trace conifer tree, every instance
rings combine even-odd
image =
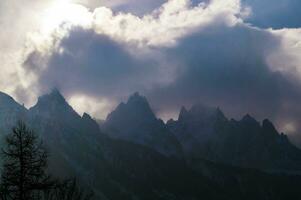
[[[6,200],[29,200],[40,199],[42,193],[41,192],[52,187],[53,184],[46,172],[47,166],[47,159],[48,155],[46,151],[43,147],[42,142],[38,140],[38,138],[33,131],[29,130],[25,124],[20,121],[18,124],[6,138],[6,147],[2,150],[3,154],[3,166],[1,178],[1,198]]]

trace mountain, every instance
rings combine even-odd
[[[139,93],[136,93],[129,97],[127,103],[121,103],[113,112],[109,114],[106,120],[102,126],[103,129],[110,137],[124,140],[133,142],[139,144],[145,145],[152,148],[165,155],[170,156],[178,156],[182,154],[182,150],[180,145],[178,141],[174,135],[168,130],[166,126],[162,120],[156,118],[156,117],[151,109],[149,104],[145,97],[139,95]]]
[[[275,176],[256,171],[244,170],[219,165],[205,161],[198,161],[192,165],[175,158],[164,155],[155,150],[151,146],[138,144],[132,141],[112,138],[100,131],[96,121],[87,114],[79,116],[66,101],[58,91],[53,91],[52,93],[42,96],[34,107],[29,110],[32,120],[31,125],[43,138],[51,153],[50,160],[50,170],[57,176],[77,176],[82,185],[94,189],[97,199],[118,200],[116,199],[130,200],[134,199],[147,200],[159,199],[164,200],[187,200],[202,199],[215,200],[264,199],[273,200],[298,197],[299,191],[298,187],[301,183],[301,178],[294,176]],[[136,113],[141,117],[146,116],[155,118],[149,107],[145,107],[145,99],[136,94],[129,101],[132,109],[137,109],[137,104],[141,106]]]
[[[200,105],[193,106],[188,112],[185,107],[182,107],[177,121],[171,120],[167,121],[167,126],[180,142],[186,152],[190,152],[193,153],[195,149],[204,148],[208,141],[214,138],[215,136],[215,140],[219,140],[219,135],[215,134],[216,130],[216,126],[222,126],[227,120],[221,111],[218,109],[207,107]]]
[[[56,89],[53,89],[50,93],[42,96],[38,98],[38,102],[33,107],[29,109],[29,111],[32,117],[36,117],[43,118],[43,120],[51,121],[54,120],[58,121],[62,123],[68,123],[72,125],[77,125],[77,124],[81,119],[81,118],[73,109],[67,102],[60,92]]]
[[[31,125],[41,136],[51,153],[49,166],[51,173],[59,177],[68,177],[77,176],[83,186],[91,188],[96,192],[96,199],[108,199],[112,200],[119,199],[170,199],[170,195],[175,199],[190,199],[204,197],[211,199],[225,199],[217,192],[219,187],[203,176],[195,172],[179,160],[167,157],[148,147],[127,141],[111,138],[107,136],[100,131],[96,121],[87,114],[79,116],[66,101],[59,91],[55,90],[50,93],[40,97],[36,105],[29,110]],[[190,187],[189,180],[197,189]]]
[[[26,117],[27,113],[27,109],[23,106],[22,106],[18,103],[11,97],[8,95],[4,93],[0,92],[0,132],[4,132],[7,133],[7,131],[11,129],[19,120],[24,120]]]
[[[264,120],[261,124],[248,114],[239,121],[233,120],[228,120],[219,108],[212,108],[201,105],[195,105],[188,111],[183,107],[179,115],[178,120],[169,120],[167,124],[170,130],[178,139],[184,148],[185,153],[187,157],[192,159],[199,158],[246,168],[255,168],[270,171],[275,171],[296,172],[301,170],[301,151],[291,143],[283,133],[279,134],[272,123],[268,120]]]
[[[83,185],[93,189],[95,191],[97,199],[161,199],[166,199],[169,195],[178,196],[177,198],[191,198],[203,196],[213,199],[217,198],[215,186],[211,188],[207,185],[212,183],[206,178],[192,171],[182,162],[164,156],[150,148],[137,144],[117,139],[110,138],[100,131],[96,121],[87,114],[79,116],[66,101],[59,91],[55,90],[50,93],[40,97],[36,105],[29,110],[31,121],[31,126],[40,134],[51,153],[49,166],[52,173],[57,176],[62,177],[70,177],[77,176]],[[186,182],[182,182],[182,177],[187,177],[188,180],[193,182],[198,189],[202,194],[191,189]],[[170,180],[174,180],[174,185],[170,185]],[[173,170],[169,169],[173,165]]]
[[[134,199],[143,200],[196,200],[200,199],[217,200],[238,200],[242,199],[251,200],[255,199],[270,200],[299,199],[299,186],[301,182],[301,177],[296,175],[278,174],[269,174],[257,170],[247,169],[225,165],[198,158],[190,159],[186,163],[184,160],[162,154],[152,146],[140,144],[134,141],[113,138],[101,131],[96,121],[86,113],[82,116],[77,114],[57,89],[39,98],[37,104],[28,110],[13,100],[5,94],[5,101],[0,101],[0,115],[5,119],[14,113],[6,110],[17,111],[14,115],[19,118],[18,113],[22,116],[25,111],[26,123],[39,134],[50,153],[49,162],[49,171],[57,177],[76,177],[82,186],[92,189],[95,193],[95,199],[112,200],[130,200]],[[199,107],[195,111],[196,116],[200,110],[210,116],[205,120],[215,120],[214,126],[232,123],[225,118],[219,109],[208,109]],[[155,118],[149,107],[145,107],[145,99],[136,94],[141,104],[134,101],[132,109],[137,110],[137,105],[144,105],[134,113],[151,118]],[[267,138],[278,138],[270,122],[265,121],[263,125],[259,124],[259,128],[264,130],[266,141],[271,141]],[[191,113],[183,108],[183,121]],[[202,130],[208,130],[208,134],[215,134],[215,129],[206,128]],[[254,126],[255,121],[248,117],[246,121]],[[5,127],[10,120],[0,121]],[[280,136],[285,139],[285,135]],[[1,131],[0,135],[4,135]]]

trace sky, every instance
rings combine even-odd
[[[165,120],[172,117],[176,118],[182,105],[189,107],[194,104],[201,103],[212,106],[218,106],[231,118],[239,119],[248,112],[259,120],[269,118],[274,122],[279,130],[285,132],[295,144],[301,145],[301,0],[214,0],[42,0],[27,0],[25,5],[16,0],[0,0],[0,7],[0,70],[0,90],[7,93],[28,107],[32,106],[39,96],[56,87],[66,96],[67,101],[80,113],[87,112],[95,117],[103,119],[121,101],[125,101],[128,96],[137,91],[148,98],[154,111]]]

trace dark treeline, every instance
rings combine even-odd
[[[54,178],[48,174],[47,169],[48,152],[47,152],[42,143],[34,132],[27,127],[23,122],[19,122],[16,127],[13,128],[11,133],[6,136],[6,146],[2,150],[2,154],[3,166],[1,170],[0,195],[0,200],[90,200],[94,194],[85,192],[81,187],[79,187],[75,179],[65,180],[59,180]]]

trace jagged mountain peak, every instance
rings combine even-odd
[[[13,100],[13,98],[7,94],[0,91],[0,99],[8,99]]]
[[[268,130],[275,132],[277,132],[276,128],[275,127],[271,121],[267,119],[264,119],[262,123],[262,125],[263,129]]]
[[[82,117],[82,121],[84,126],[85,126],[85,130],[94,132],[99,132],[100,130],[100,128],[96,120],[91,117],[88,113],[84,113]]]
[[[134,92],[131,96],[130,94],[129,100],[138,99],[144,98],[142,95],[141,96],[139,92]]]
[[[13,103],[14,104],[19,104],[13,99],[14,98],[5,93],[1,92],[0,93],[0,106],[3,104]]]
[[[40,97],[39,96],[39,101],[46,101],[44,100],[50,101],[54,101],[64,103],[66,103],[66,101],[64,97],[61,93],[57,88],[53,88],[55,89],[51,90],[51,92]]]
[[[14,125],[15,126],[18,121],[26,121],[27,115],[28,110],[17,102],[10,96],[2,92],[0,92],[0,138],[2,133],[8,133],[11,129]]]
[[[178,119],[178,120],[182,121],[180,120],[185,119],[188,114],[188,112],[186,108],[184,107],[186,106],[182,106],[180,112]]]
[[[1,92],[0,93],[0,108],[5,110],[10,109],[26,111],[27,110],[24,106],[19,104],[19,103],[14,100],[14,98],[5,93]]]
[[[142,96],[137,92],[132,95],[131,95],[126,103],[120,103],[114,111],[108,115],[107,120],[108,121],[125,116],[129,117],[133,119],[138,119],[153,120],[157,119],[151,108],[146,98],[147,97]]]
[[[259,122],[249,114],[246,114],[241,120],[241,122],[251,124],[257,124],[255,125],[259,124]]]
[[[219,119],[223,120],[224,121],[228,121],[227,117],[225,115],[222,110],[218,107],[217,106],[215,113],[216,113],[216,117]]]
[[[178,119],[180,121],[184,120],[199,119],[208,118],[212,118],[220,120],[227,120],[227,119],[222,111],[219,107],[212,107],[204,105],[204,104],[199,103],[194,105],[188,110],[183,106],[181,109]]]
[[[264,119],[262,123],[262,126],[268,128],[275,129],[274,125],[272,123],[269,119]]]
[[[50,93],[43,95],[38,98],[38,102],[31,108],[30,109],[31,113],[40,114],[51,117],[51,115],[54,115],[58,117],[62,117],[81,118],[76,112],[68,103],[58,89],[54,88]]]
[[[68,104],[63,96],[58,89],[53,89],[50,93],[43,95],[38,98],[38,102],[37,103],[33,108],[39,106],[45,105],[49,106],[52,105],[52,106],[59,105],[68,105]]]
[[[130,96],[126,104],[127,105],[129,106],[142,107],[150,111],[151,111],[150,105],[149,104],[145,96],[140,95],[138,92],[135,92],[134,94]]]
[[[122,103],[111,113],[108,116],[102,127],[105,132],[112,137],[129,141],[139,144],[145,145],[151,147],[160,152],[166,155],[181,155],[182,150],[179,143],[175,137],[167,128],[163,121],[157,118],[153,112],[146,98],[137,93],[132,94],[126,103]]]
[[[83,113],[82,119],[89,120],[93,120],[91,116],[87,113],[85,113],[87,112]]]
[[[263,133],[266,137],[271,138],[279,136],[279,134],[272,122],[267,119],[264,119],[262,123],[262,127]]]
[[[254,118],[249,114],[245,114],[247,115],[243,116],[242,120],[249,121],[250,120],[254,120]]]

